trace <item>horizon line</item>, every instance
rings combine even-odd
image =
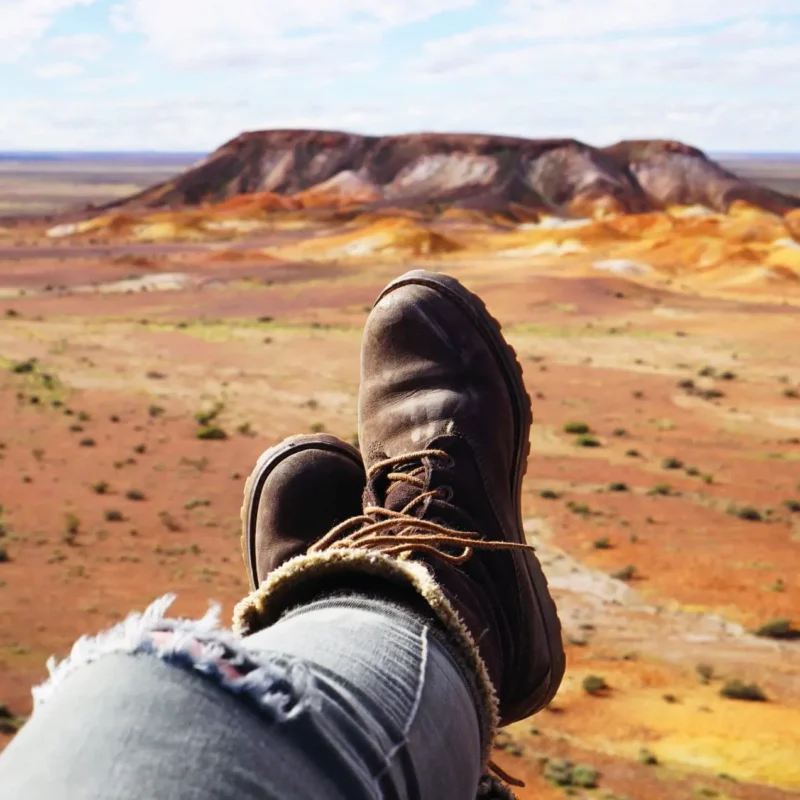
[[[11,157],[59,157],[63,158],[92,156],[97,157],[122,156],[122,157],[143,156],[169,157],[173,156],[184,157],[203,157],[212,154],[217,148],[210,150],[157,150],[153,149],[139,150],[52,150],[42,149],[20,150],[12,149],[6,150],[0,149],[0,159]],[[760,156],[777,157],[781,156],[790,157],[800,157],[800,149],[795,151],[779,150],[715,150],[709,149],[703,151],[710,156],[735,157]]]

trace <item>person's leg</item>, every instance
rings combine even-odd
[[[81,641],[37,695],[36,713],[0,757],[0,785],[7,800],[183,799],[348,798],[427,798],[467,800],[474,798],[481,768],[480,737],[475,700],[468,678],[453,660],[436,625],[403,603],[352,594],[324,597],[294,610],[273,626],[243,640],[215,628],[210,617],[203,623],[176,623],[162,618],[165,602],[144,617],[133,617],[97,639]]]

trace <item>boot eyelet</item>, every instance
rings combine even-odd
[[[449,470],[455,468],[455,459],[451,455],[447,454],[446,459],[442,464],[442,468]]]
[[[449,502],[453,499],[454,493],[453,489],[449,486],[444,485],[437,488],[439,498],[445,502]]]

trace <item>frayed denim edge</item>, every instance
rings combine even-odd
[[[225,689],[248,700],[273,720],[279,722],[290,720],[304,711],[317,709],[319,694],[313,690],[314,677],[305,664],[276,654],[248,650],[241,637],[219,626],[221,606],[211,602],[208,612],[199,620],[165,618],[165,614],[177,597],[173,593],[157,598],[144,612],[133,612],[125,620],[95,636],[84,635],[75,642],[68,657],[59,662],[52,656],[47,663],[49,678],[42,684],[33,688],[34,712],[48,701],[65,680],[77,670],[109,654],[151,655],[170,664],[194,671],[212,679]],[[164,632],[173,634],[159,644],[151,635]],[[235,675],[236,669],[246,668],[245,674]]]

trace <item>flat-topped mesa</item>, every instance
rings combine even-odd
[[[674,204],[699,204],[724,212],[737,200],[781,213],[800,206],[800,199],[781,195],[737,178],[706,157],[700,150],[672,141],[630,141],[599,149],[570,138],[538,140],[496,135],[424,133],[378,137],[320,130],[272,130],[242,133],[181,174],[114,205],[133,208],[179,207],[224,201],[241,194],[268,193],[294,197],[300,207],[383,206],[403,207],[448,206],[503,212],[512,207],[565,216],[595,216],[611,213],[639,213]]]

